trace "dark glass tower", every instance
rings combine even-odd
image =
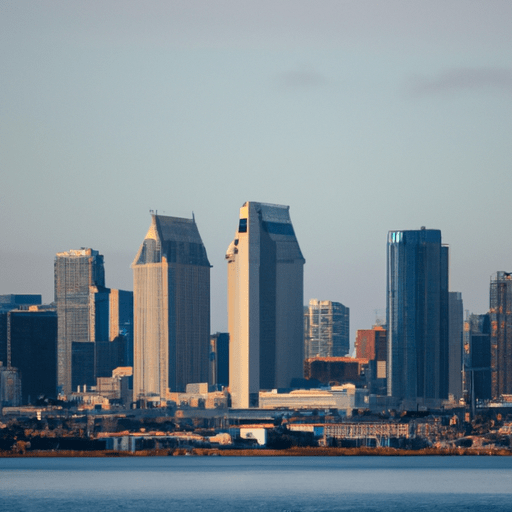
[[[387,315],[388,337],[388,367],[387,371],[388,395],[400,399],[443,399],[448,397],[448,332],[449,328],[448,289],[448,247],[441,244],[441,230],[422,230],[400,231],[392,231],[388,232],[387,253]]]

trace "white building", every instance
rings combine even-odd
[[[228,324],[230,339],[230,389],[233,408],[258,407],[258,393],[260,389],[270,389],[290,386],[291,379],[303,377],[303,267],[305,262],[295,235],[289,214],[289,207],[255,202],[246,202],[240,210],[239,226],[234,238],[227,251],[226,258],[228,262]]]

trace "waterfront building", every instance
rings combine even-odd
[[[504,394],[512,394],[512,273],[500,271],[491,276],[490,289],[490,310],[491,336],[490,340],[491,344],[491,359],[492,375],[491,390],[493,399],[497,399]]]
[[[320,357],[342,357],[347,355],[350,350],[349,325],[349,308],[338,302],[326,301],[321,301],[317,299],[311,299],[308,306],[304,308],[304,330],[305,358]]]
[[[449,320],[448,297],[448,247],[442,244],[440,231],[422,228],[421,230],[401,231],[390,231],[388,235],[387,248],[387,313],[388,347],[387,384],[388,395],[398,399],[416,400],[421,399],[444,399],[448,397],[448,338]]]
[[[208,366],[210,323],[210,265],[195,220],[152,214],[151,226],[142,243],[132,265],[134,280],[134,399],[138,400],[147,397],[158,397],[165,401],[169,390],[183,392],[189,382],[208,382]]]
[[[304,345],[303,332],[303,267],[305,262],[291,222],[288,206],[261,203],[250,201],[241,206],[238,228],[226,254],[228,265],[228,327],[230,339],[230,372],[229,379],[233,408],[257,407],[259,390],[288,387],[294,378],[302,378]]]

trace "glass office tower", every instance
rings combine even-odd
[[[441,231],[422,228],[421,230],[401,231],[392,231],[388,232],[387,253],[387,315],[388,337],[388,367],[387,371],[388,395],[400,399],[442,399],[448,397],[448,333],[449,329],[448,286],[448,247],[441,244]]]

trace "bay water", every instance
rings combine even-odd
[[[432,511],[508,511],[512,510],[512,457],[425,457],[192,457],[65,458],[0,458],[0,510],[57,512],[62,511],[204,511],[208,512],[239,511],[319,512],[324,511],[400,511],[411,510]]]

